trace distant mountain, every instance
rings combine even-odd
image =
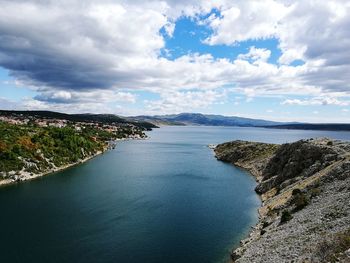
[[[143,116],[129,117],[128,119],[148,122],[152,123],[156,125],[194,125],[217,126],[228,126],[251,127],[273,128],[278,129],[289,129],[312,130],[319,130],[342,131],[350,131],[350,124],[343,124],[323,123],[315,124],[309,123],[287,122],[278,122],[259,119],[246,118],[233,116],[211,115],[196,113],[180,113],[182,114],[166,115],[147,116]]]
[[[142,116],[138,116],[129,118],[129,119],[150,122],[157,125],[195,125],[218,126],[230,126],[253,127],[270,126],[286,124],[286,123],[270,121],[267,120],[238,117],[233,116],[211,115],[202,114],[198,113],[180,113],[182,114],[170,115]]]
[[[146,116],[146,115],[131,117],[122,117],[111,114],[92,114],[88,113],[82,114],[68,114],[50,111],[14,111],[0,110],[0,115],[5,116],[9,114],[20,114],[30,116],[37,116],[43,118],[50,118],[63,119],[72,121],[89,122],[95,122],[109,124],[115,123],[122,124],[132,124],[138,127],[148,130],[164,125],[175,125],[179,126],[192,125],[215,126],[227,126],[250,127],[257,127],[283,129],[318,130],[343,131],[350,131],[350,124],[345,124],[321,123],[317,124],[290,122],[278,122],[259,119],[246,118],[233,116],[211,115],[196,113],[185,113],[169,115],[164,115]]]
[[[307,130],[319,130],[338,131],[350,131],[350,124],[336,123],[318,123],[313,124],[307,123],[296,123],[292,124],[288,124],[269,126],[265,126],[269,128],[284,129],[288,129]]]
[[[12,114],[20,114],[26,116],[37,116],[41,118],[56,119],[66,120],[78,122],[94,122],[106,124],[110,124],[114,123],[119,124],[132,124],[138,127],[149,130],[153,128],[157,128],[157,126],[149,122],[138,120],[131,120],[111,114],[88,114],[90,113],[82,114],[69,114],[50,111],[14,111],[0,110],[0,115],[6,116]]]

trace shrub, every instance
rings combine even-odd
[[[282,212],[282,214],[280,222],[282,224],[286,222],[287,222],[293,218],[292,214],[289,212],[291,211],[285,210]]]
[[[318,196],[321,192],[322,191],[318,188],[314,188],[310,190],[310,195],[312,198]]]
[[[309,201],[306,195],[307,194],[301,193],[294,195],[294,198],[292,200],[292,204],[294,204],[295,205],[294,212],[298,211],[302,209],[309,204]]]
[[[313,258],[315,262],[339,262],[341,258],[342,260],[343,254],[344,252],[349,249],[350,245],[350,228],[334,235],[328,236],[325,240],[318,244],[318,245],[314,254]]]
[[[292,194],[294,196],[302,193],[300,189],[296,188],[297,189],[293,189]]]
[[[262,224],[262,228],[265,228],[269,226],[271,224],[269,222],[265,221],[263,221]]]

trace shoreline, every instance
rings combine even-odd
[[[105,151],[99,151],[94,154],[76,162],[68,164],[58,167],[56,167],[44,172],[36,174],[32,174],[32,175],[28,172],[20,171],[18,177],[20,178],[16,179],[12,179],[14,178],[0,180],[0,187],[2,187],[15,184],[24,182],[40,178],[44,176],[50,175],[54,173],[62,171],[71,167],[76,166],[80,164],[82,164],[102,154],[108,150],[103,150]]]
[[[349,262],[350,256],[350,247],[346,243],[350,235],[350,205],[348,201],[350,197],[350,142],[333,140],[326,138],[316,138],[297,141],[280,145],[245,141],[235,141],[219,144],[214,150],[217,159],[248,171],[256,180],[258,184],[255,190],[261,200],[261,205],[258,209],[258,221],[232,250],[229,262],[284,262],[331,262],[332,258],[339,262]]]
[[[244,244],[257,237],[260,235],[260,227],[263,222],[263,215],[261,214],[261,210],[264,206],[264,200],[261,194],[255,191],[253,192],[259,197],[260,203],[259,207],[257,209],[257,215],[258,219],[255,224],[250,225],[245,235],[243,235],[238,244],[232,247],[230,251],[231,251],[227,263],[234,263],[238,259],[234,256],[236,252],[242,248]],[[218,155],[216,149],[219,144],[209,144],[208,146],[213,152],[216,159],[224,162],[228,162],[236,168],[243,170],[249,174],[249,176],[253,177],[255,181],[257,187],[262,180],[261,171],[257,170],[253,163],[247,163],[239,161],[232,162],[227,160],[222,160]]]
[[[234,263],[239,258],[236,256],[237,252],[240,253],[246,243],[247,243],[251,240],[259,237],[260,236],[261,226],[263,223],[263,219],[264,219],[261,213],[261,210],[264,206],[264,202],[261,194],[260,194],[255,191],[254,191],[257,196],[259,197],[260,201],[260,205],[257,209],[257,213],[258,219],[256,223],[250,226],[249,227],[249,231],[247,231],[247,234],[240,239],[239,244],[236,246],[232,247],[229,258],[230,258],[228,262],[226,263]],[[249,173],[249,176],[255,177],[254,178],[256,182],[256,187],[261,182],[258,178],[258,174],[254,173],[254,171],[243,165],[232,164],[234,166],[245,171]]]
[[[242,238],[236,246],[232,247],[228,262],[226,263],[233,263],[239,258],[235,257],[236,253],[242,249],[245,243],[260,236],[261,225],[263,224],[263,217],[261,213],[261,210],[264,206],[264,201],[262,195],[254,191],[257,196],[259,197],[260,201],[260,205],[257,209],[257,213],[258,219],[256,223],[250,226],[249,225],[249,230],[246,235],[242,236]],[[252,168],[241,163],[234,163],[236,164],[231,164],[235,167],[243,170],[249,173],[249,176],[254,177],[254,178],[256,182],[256,187],[261,181],[261,177],[257,172],[257,171]]]
[[[76,162],[53,168],[44,172],[43,172],[36,174],[31,173],[23,171],[19,171],[18,179],[10,178],[0,180],[0,188],[3,187],[15,184],[22,183],[27,181],[36,179],[59,172],[74,166],[77,166],[86,162],[110,150],[116,149],[115,148],[116,143],[121,141],[138,140],[144,140],[148,139],[148,136],[144,138],[127,138],[117,139],[113,141],[113,145],[107,145],[102,151],[98,151],[94,154]]]

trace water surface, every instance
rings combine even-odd
[[[121,263],[146,262],[221,262],[226,260],[232,245],[237,243],[257,221],[257,211],[260,201],[254,192],[255,180],[245,172],[230,165],[217,161],[207,144],[239,139],[281,143],[302,138],[326,136],[339,139],[350,139],[349,133],[275,130],[251,128],[205,127],[165,127],[149,133],[151,139],[144,141],[129,141],[119,143],[116,149],[99,156],[86,163],[55,174],[25,183],[0,188],[0,262],[117,262]]]

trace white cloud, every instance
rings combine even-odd
[[[161,100],[148,103],[150,110],[157,109],[167,112],[208,107],[224,98],[219,94],[222,87],[240,92],[250,100],[257,96],[304,95],[316,97],[311,100],[287,100],[282,104],[299,105],[333,105],[344,106],[350,103],[338,98],[350,94],[350,54],[348,50],[350,43],[350,2],[340,0],[320,1],[302,0],[298,1],[276,0],[229,1],[223,0],[214,1],[194,0],[141,1],[79,0],[45,1],[2,0],[0,7],[0,66],[7,69],[20,85],[29,86],[39,93],[34,100],[28,100],[27,105],[34,107],[62,107],[66,104],[74,110],[103,109],[110,111],[108,104],[115,102],[135,102],[136,98],[132,91],[145,90],[160,94]],[[278,65],[267,63],[272,51],[267,49],[253,47],[245,54],[241,54],[235,59],[215,59],[209,54],[188,54],[173,60],[159,56],[165,45],[165,40],[160,32],[163,28],[169,37],[173,35],[177,19],[182,16],[189,16],[213,29],[213,33],[204,41],[211,45],[223,44],[238,45],[240,41],[269,38],[273,37],[279,39],[282,56]],[[213,7],[220,10],[203,21],[198,14],[209,14]],[[306,63],[296,67],[289,64],[296,59],[302,59]]]
[[[175,92],[167,92],[162,95],[160,100],[154,101],[145,101],[146,109],[149,114],[157,114],[162,113],[169,114],[173,113],[190,112],[194,110],[204,109],[211,105],[216,103],[220,103],[226,99],[226,91],[217,92],[209,90],[210,91],[197,91]]]
[[[266,62],[269,58],[271,54],[271,51],[267,49],[253,47],[250,47],[249,52],[245,54],[240,54],[238,57],[238,59],[250,59],[254,62],[252,63],[262,62]]]
[[[304,100],[296,99],[287,99],[285,100],[280,104],[285,105],[300,105],[304,106],[315,105],[329,105],[346,106],[350,105],[350,101],[348,101],[340,100],[334,97],[315,97],[313,98]]]
[[[207,38],[206,42],[213,45],[220,44],[234,45],[241,41],[259,39],[264,39],[273,37],[279,40],[282,55],[279,59],[280,63],[287,65],[295,60],[300,59],[306,62],[306,66],[294,76],[294,82],[298,82],[298,87],[309,87],[318,88],[325,92],[336,92],[341,91],[348,94],[350,90],[350,75],[346,73],[350,67],[350,54],[348,50],[350,43],[350,17],[346,15],[350,13],[350,2],[340,0],[318,1],[307,0],[299,1],[287,1],[283,0],[275,1],[265,0],[267,1],[237,1],[221,6],[221,16],[214,15],[207,19],[207,24],[214,30],[214,34]],[[264,86],[260,85],[260,89],[264,90]],[[281,81],[275,84],[282,85]],[[291,70],[287,66],[285,70]],[[262,66],[259,70],[263,70]]]
[[[263,1],[255,0],[248,1],[242,0],[236,1],[227,1],[227,4],[221,6],[221,15],[219,16],[213,15],[208,18],[206,22],[214,31],[214,34],[205,40],[205,42],[211,45],[222,44],[232,45],[242,41],[245,41],[251,39],[264,39],[276,36],[279,22],[289,11],[289,7],[278,1],[268,0]]]
[[[20,107],[19,103],[15,102],[16,101],[9,100],[5,98],[0,97],[0,109],[5,110],[14,110],[19,108]]]
[[[47,91],[43,91],[37,96],[34,98],[37,100],[50,103],[63,103],[67,104],[88,103],[97,103],[101,104],[102,103],[117,102],[136,103],[136,96],[129,92],[120,92],[111,90],[95,91],[81,91],[77,92],[73,91],[69,92],[65,91],[53,91],[49,90]]]

